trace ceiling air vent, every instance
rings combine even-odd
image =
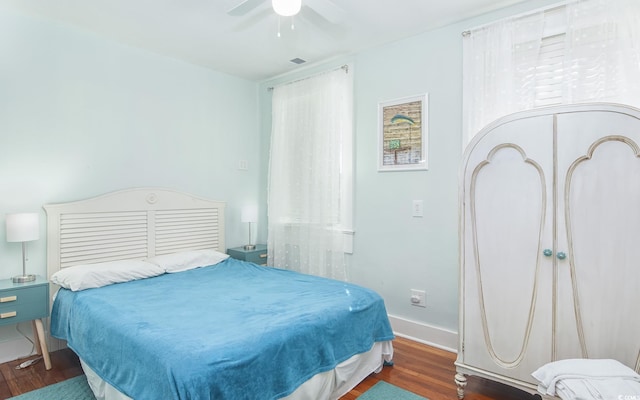
[[[289,61],[295,64],[302,64],[306,62],[307,61],[300,58],[294,58]]]

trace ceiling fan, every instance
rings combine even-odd
[[[330,0],[291,0],[287,1],[269,0],[244,0],[226,12],[228,15],[238,17],[247,15],[258,9],[262,9],[262,12],[254,17],[261,18],[265,17],[272,12],[281,16],[299,16],[324,30],[334,30],[346,17],[346,11]]]

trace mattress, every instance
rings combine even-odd
[[[76,292],[60,289],[52,310],[51,334],[66,341],[82,360],[83,364],[120,393],[135,399],[275,399],[293,395],[304,382],[326,373],[341,381],[379,369],[383,358],[391,358],[390,343],[380,344],[392,340],[393,336],[382,298],[374,291],[351,284],[229,259],[214,266]],[[350,378],[336,377],[336,373],[358,354],[370,353],[375,360]],[[350,389],[341,382],[333,382],[327,398],[336,395],[335,388]]]
[[[332,370],[316,374],[297,388],[292,394],[283,398],[282,400],[320,400],[324,399],[331,400],[337,400],[346,394],[371,373],[377,373],[381,371],[385,363],[390,362],[393,358],[393,347],[391,341],[375,342],[371,351],[355,355],[340,364]],[[87,365],[81,358],[81,365],[87,377],[90,386],[97,400],[132,400],[131,397],[125,395],[106,382]]]

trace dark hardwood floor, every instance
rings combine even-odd
[[[431,400],[457,400],[456,386],[454,382],[456,354],[403,338],[397,337],[394,341],[394,366],[385,368],[378,374],[372,374],[340,400],[352,400],[356,398],[380,380],[390,383]],[[515,388],[469,375],[464,400],[533,400],[538,398]]]
[[[453,381],[455,370],[454,366],[455,354],[402,338],[397,338],[394,342],[394,366],[385,368],[378,374],[372,374],[340,400],[351,400],[355,399],[380,380],[393,384],[432,400],[457,400],[455,385]],[[0,364],[0,400],[14,396],[82,374],[78,359],[72,351],[66,349],[51,353],[53,369],[46,371],[42,361],[19,371],[14,368],[26,359]],[[475,377],[469,377],[465,400],[532,400],[537,398],[526,393],[510,387]]]
[[[21,394],[74,377],[83,373],[78,358],[71,350],[67,349],[51,353],[52,370],[46,371],[42,360],[31,366],[20,370],[14,369],[22,362],[31,358],[36,358],[36,356],[0,364],[0,399],[6,399]]]

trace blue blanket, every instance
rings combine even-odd
[[[374,291],[351,284],[229,259],[219,264],[194,270],[76,292],[60,289],[51,313],[51,334],[62,339],[104,380],[135,400],[182,399],[277,399],[291,394],[297,387],[315,374],[333,369],[338,364],[356,354],[370,350],[374,342],[393,339],[383,300]]]

